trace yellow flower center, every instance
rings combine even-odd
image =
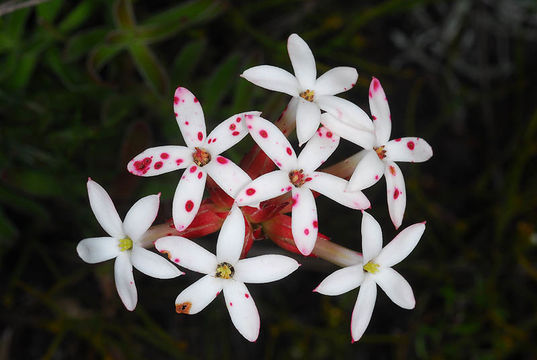
[[[195,149],[195,153],[193,155],[193,160],[195,164],[201,167],[202,167],[211,161],[211,156],[209,152],[208,152],[204,149],[196,147]]]
[[[314,100],[314,96],[315,94],[313,90],[309,90],[309,89],[300,93],[299,96],[306,100],[306,101],[313,102]]]
[[[371,261],[369,261],[365,266],[364,264],[363,269],[368,272],[374,274],[378,272],[379,270],[379,264],[377,264]]]
[[[219,278],[228,279],[232,277],[234,273],[234,269],[232,265],[226,262],[224,262],[217,265],[216,272],[215,276]]]
[[[133,242],[129,237],[125,237],[127,238],[120,239],[118,245],[121,251],[131,250],[133,246]]]
[[[386,157],[386,153],[385,146],[381,146],[379,147],[374,147],[374,149],[376,152],[380,160],[384,159]]]
[[[306,178],[306,176],[304,173],[303,169],[298,169],[300,170],[293,170],[289,172],[289,179],[292,184],[297,187],[301,187],[305,182],[311,180],[311,178]]]

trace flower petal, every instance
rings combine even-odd
[[[322,127],[317,130],[312,138],[311,138],[303,149],[298,157],[298,164],[299,168],[304,169],[305,173],[310,173],[317,169],[320,165],[324,163],[327,159],[336,149],[339,144],[340,136],[333,134],[327,127]]]
[[[274,198],[291,190],[292,186],[289,179],[289,171],[277,170],[263,175],[257,178],[249,184],[244,187],[236,196],[236,201],[239,206],[253,206],[259,204],[259,202]]]
[[[400,169],[393,161],[387,161],[386,164],[385,173],[387,188],[387,198],[389,213],[392,221],[396,229],[401,225],[406,207],[406,192],[404,178]]]
[[[296,34],[291,34],[288,39],[287,46],[289,55],[295,75],[303,90],[309,89],[313,89],[315,85],[316,75],[316,66],[314,57],[311,50],[305,41],[301,37]]]
[[[210,153],[212,157],[216,157],[219,154],[230,148],[244,138],[248,133],[248,129],[245,122],[245,116],[249,116],[253,115],[258,116],[262,113],[255,111],[247,112],[234,115],[230,117],[221,123],[211,131],[207,138],[207,143],[205,147]]]
[[[333,296],[343,294],[360,286],[364,278],[363,264],[354,265],[342,268],[334,272],[323,280],[314,291],[326,295]]]
[[[382,232],[381,228],[379,224],[371,215],[364,211],[363,214],[361,226],[362,243],[362,247],[363,263],[366,264],[372,259],[378,255],[382,249]]]
[[[361,108],[349,101],[335,96],[327,95],[315,97],[315,100],[321,109],[331,114],[337,119],[346,123],[350,126],[354,127],[359,130],[364,130],[372,132],[374,131],[374,127],[369,117]]]
[[[263,88],[274,91],[285,93],[292,96],[299,96],[299,83],[295,76],[287,71],[277,67],[268,65],[259,65],[246,70],[240,76],[254,84]]]
[[[275,124],[282,132],[287,137],[295,128],[298,103],[300,102],[298,97],[292,97],[288,104],[278,119]]]
[[[361,338],[367,327],[370,321],[376,300],[377,293],[376,284],[370,275],[366,275],[360,288],[351,318],[351,334],[353,341],[357,341]]]
[[[223,280],[219,278],[216,278],[210,275],[206,275],[182,291],[177,297],[175,301],[176,311],[178,313],[190,314],[192,315],[198,313],[213,301],[215,297],[219,294],[223,287]]]
[[[271,160],[282,170],[292,170],[296,168],[297,164],[297,157],[291,145],[283,133],[272,123],[258,116],[254,116],[246,119],[246,123],[253,139]]]
[[[116,257],[120,252],[118,241],[118,239],[110,237],[98,237],[96,238],[87,238],[80,241],[77,246],[76,250],[80,258],[87,263],[99,263]]]
[[[160,146],[147,149],[133,158],[127,165],[127,169],[131,174],[139,176],[153,176],[162,174],[186,167],[192,163],[193,150],[187,147],[181,146]]]
[[[251,342],[255,341],[259,335],[260,321],[259,314],[254,302],[246,286],[242,282],[231,280],[225,281],[223,289],[226,305],[232,321],[234,325],[241,335]]]
[[[315,246],[318,232],[317,209],[313,195],[309,189],[305,187],[299,188],[293,187],[292,192],[292,198],[293,202],[292,209],[292,225],[291,223],[293,237],[298,250],[304,255],[309,255]]]
[[[186,229],[191,223],[197,213],[201,203],[206,181],[206,172],[201,168],[195,165],[191,165],[188,169],[185,170],[176,189],[173,201],[172,214],[175,227],[179,231]]]
[[[122,222],[110,197],[106,191],[99,184],[88,178],[87,186],[89,199],[91,208],[97,220],[103,229],[112,237],[119,239],[125,236],[124,235]]]
[[[282,255],[276,255],[270,254],[239,260],[235,267],[235,271],[234,280],[246,283],[265,283],[279,280],[287,276],[296,270],[300,266],[297,261],[289,257]]]
[[[375,150],[362,150],[359,154],[360,159],[350,179],[346,190],[351,192],[367,188],[375,184],[383,175],[385,168],[385,163],[380,160]]]
[[[315,85],[315,95],[334,95],[348,90],[355,86],[358,78],[358,74],[355,68],[349,67],[336,67],[326,72],[317,79]]]
[[[319,107],[316,103],[307,101],[301,98],[300,97],[298,105],[296,119],[296,123],[297,137],[299,141],[299,146],[301,146],[311,138],[315,133],[320,123],[320,118],[321,112]]]
[[[389,141],[385,146],[386,154],[387,158],[393,161],[418,162],[422,162],[426,161],[432,157],[433,153],[431,146],[424,140],[419,138],[407,137]]]
[[[200,103],[196,97],[187,89],[182,87],[178,87],[175,92],[174,101],[174,113],[182,135],[187,146],[192,149],[205,143],[206,129],[203,111]]]
[[[136,269],[149,276],[160,279],[169,279],[185,274],[180,271],[171,263],[164,258],[140,246],[134,246],[131,253],[131,260],[132,264]]]
[[[167,254],[170,260],[184,268],[201,273],[208,274],[214,274],[216,270],[217,264],[216,256],[204,248],[188,239],[177,236],[169,236],[158,239],[155,243],[155,247],[159,252]]]
[[[372,275],[374,280],[395,304],[405,309],[413,309],[415,306],[415,298],[411,287],[404,277],[402,276],[396,271],[389,267],[383,269],[377,273]]]
[[[248,174],[237,165],[228,159],[222,156],[218,156],[204,167],[208,174],[230,197],[235,198],[240,190],[253,180],[248,175]]]
[[[124,232],[128,236],[135,242],[141,239],[144,234],[149,228],[157,216],[159,205],[160,194],[158,195],[150,195],[142,198],[135,203],[130,209],[126,215],[123,225]]]
[[[330,174],[321,172],[315,172],[311,175],[312,180],[306,183],[305,186],[324,195],[337,202],[347,207],[354,209],[368,209],[371,205],[368,199],[361,191],[349,192],[345,191],[348,183],[346,180]]]
[[[372,131],[367,130],[363,130],[354,126],[348,124],[347,122],[336,119],[335,117],[328,113],[322,113],[320,119],[322,124],[339,136],[360,146],[366,149],[372,149],[375,141],[375,137]]]
[[[416,223],[406,228],[402,231],[389,243],[384,247],[376,259],[377,263],[384,267],[391,267],[397,264],[408,256],[418,243],[425,229],[425,223]]]
[[[132,311],[135,309],[137,302],[137,290],[134,282],[132,266],[128,253],[122,251],[116,258],[114,266],[114,272],[116,288],[123,303],[127,310]]]
[[[241,210],[236,206],[234,206],[229,213],[222,226],[219,234],[217,243],[216,254],[218,262],[227,262],[233,265],[237,263],[244,245],[245,229],[245,221]]]
[[[373,77],[370,84],[369,95],[369,103],[375,129],[376,141],[376,145],[379,146],[386,144],[389,139],[391,131],[391,117],[388,102],[384,91],[378,80]]]

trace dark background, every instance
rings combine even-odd
[[[317,0],[235,1],[52,1],[10,12],[22,0],[0,3],[0,335],[0,359],[35,359],[256,358],[464,359],[535,358],[537,325],[537,189],[536,185],[537,123],[537,6],[535,1],[499,0],[416,1],[402,0],[343,2]],[[305,264],[292,276],[273,284],[249,286],[261,315],[261,333],[256,343],[247,343],[233,327],[221,296],[197,316],[176,316],[173,304],[176,295],[199,276],[191,273],[173,280],[156,280],[135,272],[140,302],[133,313],[124,310],[114,287],[112,261],[92,266],[79,260],[74,247],[81,238],[104,235],[89,206],[85,187],[88,175],[109,190],[121,216],[142,195],[162,192],[159,222],[171,217],[171,202],[179,172],[152,178],[136,178],[126,171],[127,160],[150,145],[183,144],[172,111],[173,90],[180,85],[189,88],[202,102],[209,130],[234,113],[256,109],[275,121],[289,97],[259,88],[238,77],[241,72],[254,65],[269,64],[292,70],[285,47],[287,37],[296,31],[312,47],[320,74],[334,66],[355,66],[360,75],[356,88],[342,95],[368,111],[367,91],[372,75],[380,79],[390,103],[393,122],[392,138],[411,135],[425,138],[434,148],[434,157],[425,164],[401,164],[409,197],[403,227],[427,219],[426,231],[416,250],[396,268],[411,283],[418,303],[413,311],[401,310],[380,291],[369,328],[360,342],[350,345],[350,318],[357,290],[335,298],[310,293],[313,288],[337,267],[319,259],[299,260]],[[360,214],[319,198],[321,231],[338,243],[360,251]],[[371,212],[382,225],[386,244],[396,233],[388,217],[384,181],[365,191],[374,206]],[[247,138],[227,154],[236,161],[253,143]],[[268,240],[255,243],[251,255],[277,250]],[[359,149],[345,142],[333,157],[343,159]],[[214,250],[214,236],[199,242]]]

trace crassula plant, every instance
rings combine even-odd
[[[90,205],[99,223],[109,236],[84,239],[77,245],[77,252],[84,262],[95,263],[115,258],[114,272],[117,291],[125,307],[132,311],[136,308],[137,296],[132,267],[151,277],[167,279],[183,274],[179,268],[206,274],[179,293],[175,302],[176,313],[193,314],[200,312],[222,291],[233,324],[248,341],[256,341],[260,328],[259,313],[245,283],[264,283],[283,279],[298,269],[300,257],[314,255],[342,267],[311,289],[320,294],[337,295],[360,287],[351,322],[352,341],[359,340],[370,322],[377,294],[376,284],[399,306],[410,310],[416,304],[409,283],[391,267],[405,258],[417,244],[425,229],[425,221],[408,226],[383,248],[381,226],[369,213],[371,205],[363,190],[376,184],[382,176],[386,177],[388,209],[396,230],[402,224],[406,203],[406,190],[403,175],[395,161],[422,162],[432,157],[432,149],[424,139],[413,137],[390,140],[391,118],[387,98],[378,79],[372,78],[369,93],[370,115],[351,102],[333,95],[352,89],[358,78],[356,70],[349,67],[336,67],[317,78],[315,59],[309,47],[298,35],[292,34],[288,40],[288,50],[295,76],[285,70],[267,65],[260,65],[244,71],[243,78],[264,88],[289,94],[292,98],[276,123],[265,120],[261,111],[248,111],[230,116],[207,134],[202,106],[192,92],[182,87],[177,88],[173,100],[174,115],[186,146],[170,145],[152,147],[135,156],[126,166],[132,175],[148,177],[183,169],[173,199],[172,222],[151,226],[158,213],[160,195],[146,196],[134,204],[122,222],[110,198],[104,189],[90,178],[87,183]],[[321,233],[323,220],[317,217],[316,196],[325,196],[348,208],[361,210],[361,252],[340,246]],[[363,150],[326,170],[321,166],[338,147],[341,138],[360,146]],[[248,252],[257,239],[269,239],[294,257],[270,254],[249,257]],[[220,154],[247,137],[251,136],[256,143],[238,165]],[[218,232],[215,255],[197,244],[195,239]],[[301,150],[298,154],[287,138],[295,128]],[[210,196],[202,198],[206,188]]]

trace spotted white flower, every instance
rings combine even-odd
[[[357,264],[339,269],[324,279],[314,291],[326,295],[339,295],[354,289],[360,285],[360,289],[351,319],[351,333],[353,341],[359,341],[370,321],[377,295],[377,283],[393,302],[404,309],[413,309],[415,305],[415,298],[411,287],[407,281],[396,271],[391,268],[407,257],[419,241],[425,229],[425,222],[412,225],[403,230],[388,244],[382,249],[382,233],[380,224],[370,215],[363,211],[362,226],[361,224],[363,261]]]
[[[297,157],[290,143],[278,128],[268,121],[259,117],[253,117],[245,120],[251,135],[259,146],[280,169],[260,176],[242,189],[236,197],[236,203],[240,206],[256,206],[262,201],[277,197],[290,191],[292,192],[292,232],[295,243],[300,252],[305,255],[309,255],[314,247],[317,238],[318,230],[317,210],[312,190],[320,193],[347,207],[355,209],[364,209],[370,207],[370,202],[361,191],[345,192],[347,181],[343,179],[327,173],[314,171],[334,152],[339,143],[339,137],[323,126],[319,129]]]
[[[167,254],[173,261],[186,268],[206,275],[182,291],[175,300],[175,304],[177,313],[196,314],[205,308],[223,289],[226,305],[233,323],[241,335],[250,341],[255,341],[259,335],[260,320],[258,311],[245,283],[263,283],[275,281],[285,277],[297,269],[299,265],[294,259],[281,255],[265,255],[239,260],[240,255],[243,248],[245,232],[245,223],[241,210],[234,206],[223,224],[217,240],[216,256],[195,243],[185,238],[177,236],[170,236],[158,239],[155,244],[158,250]]]
[[[371,145],[373,141],[372,131],[373,127],[367,114],[357,106],[350,102],[334,95],[351,89],[355,84],[358,78],[357,70],[350,67],[335,67],[317,78],[315,59],[307,43],[298,34],[291,34],[288,39],[287,48],[295,76],[280,68],[268,65],[261,65],[245,70],[241,76],[254,84],[267,89],[285,93],[293,97],[287,107],[287,118],[296,118],[297,135],[300,146],[310,139],[315,133],[320,123],[321,110],[331,113],[338,119],[352,122],[354,127],[362,130],[361,135],[360,145],[365,146]]]
[[[383,89],[378,79],[373,78],[369,90],[369,103],[375,129],[375,145],[365,149],[358,154],[359,160],[356,168],[348,183],[347,191],[353,191],[366,188],[374,184],[384,175],[386,179],[388,207],[391,219],[397,230],[401,226],[406,205],[406,192],[404,178],[400,168],[396,165],[395,161],[414,162],[423,162],[432,157],[433,153],[431,146],[423,139],[415,137],[400,138],[389,141],[391,130],[391,118],[389,106]]]
[[[261,114],[257,112],[252,112],[236,114],[221,123],[207,136],[203,111],[198,99],[187,89],[180,87],[176,89],[174,100],[174,111],[178,125],[187,146],[160,146],[147,149],[132,159],[127,166],[128,171],[135,175],[144,176],[153,176],[179,169],[186,168],[178,184],[174,195],[172,212],[175,228],[181,232],[190,225],[197,213],[201,203],[206,180],[208,174],[229,196],[234,197],[239,190],[252,179],[238,166],[228,159],[219,154],[230,148],[246,136],[248,132],[244,122],[245,118]]]
[[[100,225],[111,236],[107,237],[85,238],[77,244],[77,252],[81,259],[88,263],[97,263],[115,258],[114,271],[116,288],[125,307],[131,311],[137,306],[137,291],[134,281],[132,267],[151,277],[163,279],[173,278],[183,274],[171,263],[164,258],[140,246],[140,241],[153,222],[158,212],[160,195],[151,195],[138,200],[130,209],[122,222],[109,195],[98,183],[90,179],[87,183],[88,194],[92,210]]]

